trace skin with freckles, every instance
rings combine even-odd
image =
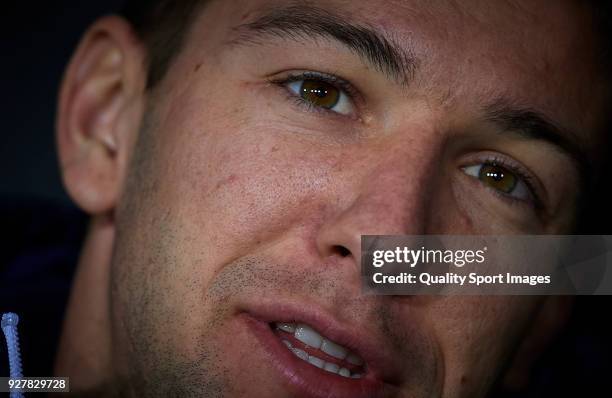
[[[242,317],[261,306],[282,305],[315,309],[349,329],[362,330],[393,371],[385,379],[379,397],[484,397],[498,381],[521,379],[533,360],[520,347],[544,343],[563,320],[566,306],[562,299],[539,297],[406,297],[361,295],[360,285],[360,236],[378,234],[561,234],[571,232],[584,176],[570,152],[547,140],[502,130],[489,110],[509,107],[532,111],[559,127],[566,140],[595,160],[604,122],[605,90],[588,8],[567,2],[551,6],[529,1],[342,1],[313,1],[308,4],[257,0],[211,2],[198,14],[166,76],[153,90],[146,89],[146,50],[126,22],[115,16],[98,21],[85,36],[65,76],[58,113],[58,140],[65,183],[74,200],[94,217],[75,281],[56,365],[56,374],[70,376],[72,391],[131,396],[279,397],[308,396],[280,372]],[[340,41],[325,35],[286,32],[262,23],[312,15],[343,21],[378,32],[410,60],[410,73],[399,79]],[[345,95],[339,108],[317,106],[300,95],[304,79],[322,84],[327,91]],[[480,165],[497,165],[518,181],[509,192],[478,175]]]

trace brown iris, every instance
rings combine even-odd
[[[327,109],[331,109],[338,103],[340,96],[339,90],[331,84],[318,80],[308,79],[310,80],[304,80],[300,88],[300,95],[302,98],[316,106],[322,107]]]
[[[511,193],[518,183],[518,179],[516,175],[505,168],[494,164],[484,164],[479,171],[479,179],[492,188],[493,188],[505,193]]]

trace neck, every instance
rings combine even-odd
[[[78,264],[67,308],[54,371],[55,375],[70,378],[71,390],[78,391],[89,390],[104,383],[112,377],[111,334],[109,295],[110,290],[109,279],[114,233],[114,225],[109,216],[94,216],[91,223]]]

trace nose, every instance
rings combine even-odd
[[[332,215],[321,225],[316,238],[317,249],[322,259],[331,256],[352,257],[353,261],[359,263],[361,255],[361,235],[421,235],[427,233],[431,213],[435,208],[433,195],[442,174],[440,170],[440,149],[431,144],[428,150],[422,150],[417,154],[404,150],[388,151],[377,157],[376,165],[363,174],[358,181],[348,185],[339,195],[345,196],[336,200],[339,204]]]

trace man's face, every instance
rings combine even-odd
[[[361,295],[360,283],[360,234],[469,234],[564,233],[570,229],[583,175],[579,153],[595,146],[603,95],[597,80],[585,10],[558,4],[553,8],[527,1],[521,3],[384,1],[316,1],[295,6],[273,1],[212,2],[195,20],[181,53],[151,97],[126,189],[116,214],[118,230],[112,268],[114,330],[118,355],[130,353],[121,368],[139,390],[164,395],[170,390],[181,395],[272,397],[370,397],[481,396],[493,385],[517,346],[541,300],[529,297],[405,297]],[[328,348],[306,348],[292,331],[296,323],[316,330]],[[308,353],[314,365],[301,359],[296,347]],[[316,368],[322,359],[331,372]]]

